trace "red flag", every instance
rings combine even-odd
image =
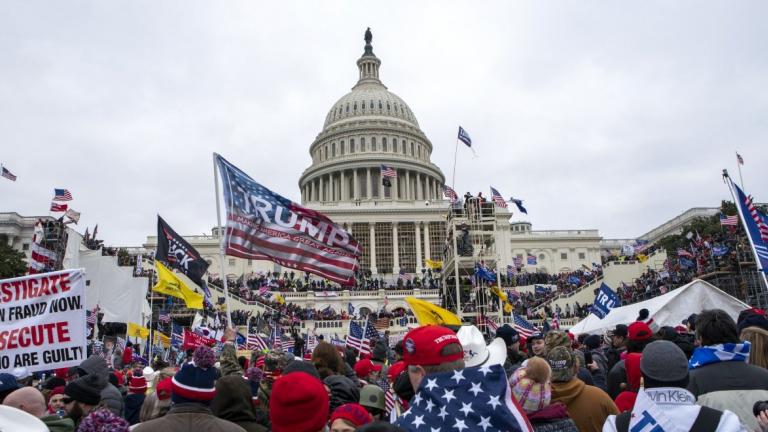
[[[54,202],[51,203],[50,211],[53,212],[66,212],[68,208],[68,206],[65,202],[61,204]]]
[[[186,350],[192,348],[205,345],[210,347],[214,346],[216,342],[215,339],[206,337],[195,333],[189,330],[185,329],[183,338],[182,349]]]

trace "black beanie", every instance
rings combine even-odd
[[[101,401],[100,389],[104,385],[100,386],[99,378],[94,375],[89,375],[78,378],[66,385],[64,393],[69,397],[79,402],[89,405],[96,405]]]
[[[593,350],[597,349],[601,346],[602,339],[600,336],[596,335],[588,335],[584,340],[584,344],[588,349]]]

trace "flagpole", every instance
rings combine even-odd
[[[741,168],[741,164],[739,158],[740,157],[738,153],[739,152],[735,152],[737,157],[737,167],[739,172],[740,182],[742,190],[745,188],[744,185]]]
[[[458,137],[457,136],[456,142],[454,160],[453,170],[452,179],[452,183],[451,187],[454,191],[455,193],[455,176],[457,160],[457,156],[459,141]]]
[[[750,244],[758,271],[762,277],[766,288],[768,289],[768,279],[763,268],[762,267],[760,259],[750,234],[748,226],[740,204],[736,197],[736,194],[733,188],[732,181],[729,176],[727,170],[723,169],[723,178],[728,182],[729,188],[735,203],[737,211],[741,219],[748,240]]]
[[[149,328],[150,331],[149,336],[149,341],[148,346],[149,352],[148,357],[149,365],[151,366],[152,347],[153,337],[152,339],[153,323],[153,302],[154,296],[150,290],[150,305]]]
[[[219,176],[216,157],[218,156],[214,151],[213,156],[214,174],[216,201],[216,208],[218,228],[219,244],[219,256],[222,281],[225,297],[227,313],[228,325],[233,328],[234,328],[231,317],[230,295],[228,289],[228,283],[226,275],[224,271],[224,236],[222,236],[222,227],[220,205]]]

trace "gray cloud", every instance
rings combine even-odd
[[[299,175],[310,163],[307,148],[321,128],[328,108],[355,83],[364,27],[372,26],[384,84],[409,103],[435,148],[433,158],[450,181],[457,125],[461,124],[472,134],[479,158],[461,148],[455,189],[487,192],[489,185],[525,200],[536,229],[598,228],[605,237],[634,237],[692,206],[714,206],[729,195],[718,176],[722,168],[736,169],[733,151],[739,149],[746,161],[744,171],[747,190],[761,200],[768,200],[768,174],[760,163],[768,158],[768,128],[765,124],[768,28],[762,23],[768,8],[764,2],[646,2],[639,4],[604,2],[517,3],[409,2],[282,2],[278,4],[246,2],[17,2],[0,4],[0,160],[19,177],[18,183],[0,182],[1,210],[45,215],[52,187],[68,187],[76,197],[72,206],[83,213],[81,225],[98,224],[108,244],[138,245],[155,230],[155,213],[161,213],[180,233],[206,233],[216,223],[211,153],[216,150],[270,188],[297,200]]]

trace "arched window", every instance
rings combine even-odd
[[[366,144],[365,138],[363,136],[360,140],[360,150],[361,152],[365,152],[367,150],[365,146]]]
[[[346,112],[349,113],[350,107],[349,103],[347,103],[346,106]]]
[[[336,155],[336,144],[334,141],[331,146],[331,157],[335,157]]]
[[[382,151],[386,152],[387,150],[388,152],[388,144],[387,139],[388,138],[384,137],[382,139]]]
[[[407,155],[407,142],[404,140],[402,140],[402,151],[404,155]]]
[[[340,143],[339,149],[339,153],[340,155],[344,155],[345,153],[345,141],[342,140]]]
[[[350,146],[349,153],[354,153],[356,151],[355,146],[355,141],[354,139],[350,139]]]
[[[378,107],[380,110],[384,108],[382,106],[382,102],[380,99],[378,105]]]
[[[414,154],[414,145],[412,141],[410,144],[410,151],[409,153],[412,157]]]
[[[546,256],[543,254],[539,254],[538,258],[543,264],[543,261],[545,261]]]
[[[390,107],[390,104],[388,100],[386,105],[387,107],[388,112],[391,108]]]
[[[357,102],[354,102],[353,109],[355,112],[357,109]]]
[[[371,140],[371,146],[370,151],[377,151],[377,142],[376,137],[372,137]]]

